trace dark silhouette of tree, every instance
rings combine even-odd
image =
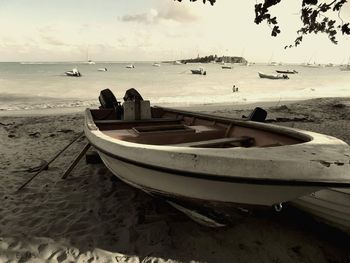
[[[332,43],[337,44],[338,42],[336,38],[337,33],[340,32],[344,35],[350,35],[350,27],[349,22],[344,22],[340,15],[341,9],[347,2],[347,0],[331,0],[327,3],[317,0],[301,0],[300,18],[303,24],[301,28],[297,32],[297,36],[292,45],[285,46],[285,48],[289,48],[298,46],[306,35],[313,33],[315,34],[320,33],[326,34]],[[281,32],[276,16],[273,16],[270,12],[271,7],[281,3],[283,0],[262,0],[261,3],[255,3],[255,18],[254,22],[258,24],[265,22],[271,27],[271,35],[275,37]],[[203,0],[203,3],[209,2],[211,5],[215,5],[216,0]],[[198,0],[189,0],[192,2],[196,2]],[[334,13],[338,18],[334,19]],[[174,0],[177,1],[182,2],[182,0]]]

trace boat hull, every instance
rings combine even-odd
[[[259,72],[258,73],[260,78],[273,79],[289,79],[287,75],[270,75]]]
[[[286,201],[294,199],[307,193],[313,193],[321,188],[310,186],[279,185],[255,183],[230,182],[227,180],[221,180],[214,175],[204,176],[198,173],[197,175],[183,171],[153,166],[141,162],[143,156],[140,154],[138,163],[99,150],[100,155],[107,168],[115,175],[124,181],[147,192],[158,193],[163,195],[167,195],[185,200],[190,199],[201,201],[207,201],[220,202],[231,205],[236,207],[249,208],[253,206],[259,206],[272,207]]]
[[[65,71],[65,75],[71,77],[81,77],[81,76],[80,72],[67,71],[66,73]]]
[[[298,72],[294,70],[293,71],[287,70],[286,71],[280,70],[276,70],[277,73],[282,74],[297,74]]]

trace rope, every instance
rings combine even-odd
[[[70,146],[76,141],[83,136],[84,133],[82,131],[79,135],[61,150],[48,162],[47,161],[47,165],[42,166],[36,174],[35,174],[20,187],[16,190],[18,191],[22,190],[25,186],[29,184],[32,180],[44,170],[45,170],[46,167],[54,161]]]

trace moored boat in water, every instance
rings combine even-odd
[[[202,68],[198,68],[200,69],[191,69],[191,73],[193,74],[202,75],[206,75],[206,71]]]
[[[277,73],[284,74],[297,74],[299,73],[295,70],[276,70]]]
[[[174,206],[189,207],[198,211],[209,210],[231,212],[243,209],[254,209],[279,208],[281,203],[293,200],[328,187],[350,187],[349,161],[350,151],[349,146],[341,140],[325,135],[295,129],[250,121],[245,121],[159,107],[150,107],[149,101],[143,101],[142,97],[125,95],[124,111],[109,91],[106,97],[101,93],[100,100],[102,105],[101,109],[86,109],[85,114],[85,134],[91,145],[95,147],[106,166],[121,180],[150,194],[160,196],[170,201]]]
[[[260,78],[275,79],[289,79],[288,75],[284,74],[267,74],[260,72],[258,72],[258,74]]]
[[[74,68],[70,71],[66,71],[65,74],[66,76],[75,77],[81,77],[81,73],[79,72],[77,68]]]
[[[225,63],[222,65],[222,69],[232,69],[232,66]]]

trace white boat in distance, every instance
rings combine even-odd
[[[183,65],[183,63],[182,62],[177,60],[178,61],[174,61],[173,64],[176,65]]]
[[[232,69],[232,66],[224,64],[223,63],[222,69]]]
[[[160,67],[162,65],[159,63],[153,63],[152,66],[156,67]]]
[[[215,116],[158,107],[150,107],[151,117],[141,119],[144,101],[133,101],[139,110],[137,119],[131,120],[118,119],[118,110],[104,107],[100,109],[86,109],[84,131],[89,143],[95,147],[108,169],[123,181],[148,193],[162,197],[184,207],[194,207],[199,211],[208,210],[219,211],[223,210],[232,212],[241,209],[260,209],[278,207],[283,203],[315,192],[328,187],[350,187],[350,147],[344,142],[331,136],[258,122],[237,120]],[[112,101],[109,105],[116,105],[116,100],[104,99],[100,97],[100,101]]]
[[[66,71],[65,74],[66,76],[75,77],[81,77],[81,73],[79,72],[77,68],[74,68],[70,71]]]
[[[107,68],[98,68],[98,71],[105,72],[107,71]]]
[[[319,64],[313,63],[315,64],[307,63],[302,65],[303,67],[314,68],[320,68],[321,65]]]
[[[267,74],[260,72],[258,72],[258,74],[260,78],[275,79],[289,79],[288,75],[284,74]]]
[[[206,70],[205,72],[204,68],[200,67],[202,68],[196,69],[191,69],[191,73],[197,75],[206,75]]]
[[[130,64],[126,66],[126,68],[131,69],[135,68],[136,67],[132,64]]]

